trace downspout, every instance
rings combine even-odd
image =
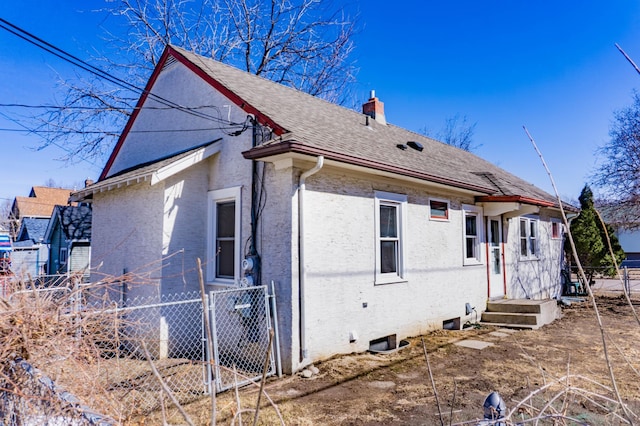
[[[299,323],[300,331],[300,360],[301,362],[308,357],[308,351],[306,339],[305,296],[305,284],[306,278],[304,240],[304,201],[305,185],[306,179],[319,171],[323,166],[324,160],[324,156],[318,156],[316,164],[313,168],[308,170],[301,175],[299,179],[298,194],[298,231],[299,287],[299,311],[300,319]]]

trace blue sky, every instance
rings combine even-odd
[[[614,111],[630,104],[632,91],[640,85],[640,77],[613,45],[618,42],[631,57],[640,63],[640,3],[635,0],[585,1],[576,2],[503,0],[471,1],[415,1],[389,2],[370,0],[352,2],[349,6],[359,10],[362,29],[357,36],[354,57],[359,68],[357,91],[363,103],[372,89],[384,104],[387,121],[414,131],[427,127],[435,131],[440,129],[447,117],[460,114],[476,125],[474,143],[481,146],[473,152],[492,162],[551,192],[549,179],[523,129],[525,125],[536,141],[553,173],[560,193],[565,199],[576,199],[590,172],[596,164],[595,148],[606,142]],[[100,0],[69,0],[57,2],[42,0],[0,3],[0,16],[81,58],[88,59],[90,50],[103,51],[100,26],[108,27],[113,21],[93,11],[109,4]],[[57,160],[64,152],[55,147],[34,151],[39,139],[23,133],[0,131],[0,140],[3,176],[0,182],[0,201],[28,194],[30,187],[52,179],[59,185],[80,187],[86,177],[97,178],[104,164],[79,161],[70,166]],[[72,72],[60,60],[0,29],[0,103],[51,104],[56,97],[57,75]],[[17,128],[0,115],[0,128]]]

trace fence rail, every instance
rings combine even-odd
[[[620,290],[619,281],[621,278],[623,285],[622,289],[628,294],[639,289],[640,285],[640,268],[625,266],[621,266],[618,270],[608,267],[584,267],[585,274],[592,277],[590,284],[593,288],[605,290]],[[582,281],[581,277],[576,267],[571,268],[571,281]]]

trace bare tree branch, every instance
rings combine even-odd
[[[356,70],[350,56],[354,48],[352,40],[356,30],[356,21],[348,16],[344,7],[331,1],[309,0],[118,0],[112,8],[98,11],[112,15],[109,28],[105,28],[105,39],[113,54],[103,52],[93,59],[105,72],[132,85],[127,87],[117,87],[100,79],[77,76],[69,79],[61,79],[60,88],[62,96],[46,113],[33,117],[27,126],[28,130],[39,130],[43,136],[42,148],[53,144],[65,146],[69,153],[63,160],[76,161],[80,158],[102,160],[109,153],[140,95],[138,88],[143,87],[165,48],[169,44],[178,46],[333,102],[343,103],[347,101]],[[127,28],[123,35],[120,26]]]
[[[480,144],[474,144],[473,139],[477,123],[469,124],[466,116],[456,114],[447,118],[446,118],[442,129],[434,134],[434,138],[449,145],[451,145],[470,152],[480,147]],[[419,132],[424,135],[427,136],[432,133],[428,126],[424,126]]]
[[[598,187],[602,192],[607,194],[606,199],[600,202],[607,217],[608,222],[615,223],[617,227],[632,229],[640,226],[640,95],[637,91],[633,93],[633,104],[614,113],[614,121],[609,132],[610,140],[604,145],[598,149],[597,154],[603,159],[591,177],[594,186]],[[615,211],[616,218],[609,218],[607,212]],[[607,208],[614,205],[615,209]]]

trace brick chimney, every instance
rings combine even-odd
[[[374,119],[379,123],[385,125],[387,124],[384,113],[384,106],[383,102],[379,101],[377,97],[375,97],[375,92],[373,89],[370,94],[370,99],[364,104],[362,108],[363,113],[370,117]]]

